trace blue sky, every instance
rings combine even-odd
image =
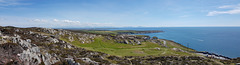
[[[240,0],[0,0],[0,26],[6,26],[29,27],[87,27],[136,27],[140,26],[147,27],[201,27],[232,26],[240,26]]]

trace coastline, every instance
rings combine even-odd
[[[170,41],[183,47],[194,50],[194,51],[191,52],[193,53],[194,53],[202,55],[209,58],[213,58],[225,60],[229,60],[234,59],[223,55],[218,54],[205,51],[198,51],[194,49],[187,47],[181,44],[171,40],[167,40]],[[166,40],[168,39],[164,39],[162,40]],[[192,51],[188,51],[190,52]],[[237,56],[236,58],[238,58]]]
[[[110,31],[114,32],[115,35],[115,31],[117,35],[126,34],[138,35],[152,33],[160,33],[165,31],[155,30],[141,30],[143,31],[135,30],[104,30],[90,29],[83,29],[89,31],[94,31],[94,33],[92,32],[88,32],[84,31],[80,30],[82,31],[76,30],[72,30],[70,31],[77,32],[82,32],[91,33],[95,34],[93,33],[98,34],[102,34],[103,33],[98,33],[99,31],[103,32],[101,31]],[[223,55],[218,54],[205,51],[198,51],[196,50],[183,45],[172,40],[164,39],[160,39],[163,40],[164,40],[172,42],[179,45],[180,46],[181,46],[188,49],[195,50],[193,51],[189,51],[189,52],[197,54],[202,55],[209,58],[214,58],[218,59],[227,60],[234,59]],[[107,35],[111,35],[113,33],[107,33],[109,34],[105,34]],[[143,36],[148,36],[151,37],[149,35],[145,35]],[[236,58],[238,58],[237,56]],[[97,30],[97,33],[96,32]]]
[[[143,31],[135,30],[106,30],[102,29],[104,30],[92,29],[82,29],[84,30],[97,32],[95,31],[99,32],[97,31],[111,31],[118,32],[115,34],[120,34],[118,35],[124,34],[139,35],[153,33],[160,33],[165,31],[157,30],[141,30]],[[179,43],[172,40],[164,39],[160,39],[162,40],[166,40],[174,43],[179,45],[180,46],[181,46],[188,49],[194,50],[195,51],[190,51],[188,52],[194,53],[205,56],[205,57],[212,58],[220,59],[225,60],[227,60],[234,59],[223,55],[218,54],[205,51],[198,51],[194,49],[190,48]],[[95,34],[99,34],[100,33],[95,33],[83,31],[76,30],[72,30],[70,31],[77,32],[82,32]],[[111,35],[113,33],[107,33],[109,34],[105,34],[107,35]],[[151,37],[149,35],[145,35],[143,36],[148,36]],[[101,32],[100,34],[102,34]],[[238,58],[237,56],[236,58]],[[125,32],[122,32],[123,31]]]

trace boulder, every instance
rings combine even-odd
[[[31,43],[31,39],[26,39],[27,42]]]
[[[99,63],[90,59],[91,58],[81,58],[84,62],[89,63],[96,65],[99,65]]]
[[[73,58],[65,58],[66,62],[67,60],[68,65],[81,65],[79,63],[75,62]]]
[[[126,44],[129,44],[128,40],[124,40],[125,45]]]
[[[161,49],[157,47],[157,48],[154,49],[160,50]]]
[[[139,45],[141,45],[141,42],[139,40],[135,39],[134,41]]]
[[[60,41],[58,39],[49,37],[50,38],[46,39],[52,43],[58,43]]]
[[[184,50],[177,48],[172,48],[172,50],[176,51],[185,52]]]
[[[74,38],[71,36],[68,37],[68,38],[70,42],[74,41]]]
[[[141,45],[141,42],[139,41],[136,42],[138,43],[136,44]]]

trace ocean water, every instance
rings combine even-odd
[[[157,33],[141,34],[144,35],[148,35],[152,37],[155,36],[161,39],[165,39],[172,40],[181,44],[185,46],[189,47],[198,51],[206,51],[222,55],[232,58],[240,57],[240,27],[163,27],[159,28],[124,28],[106,29],[109,30],[161,30],[165,32]]]

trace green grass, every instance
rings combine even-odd
[[[167,46],[171,48],[177,48],[187,51],[194,51],[192,52],[197,51],[183,46],[181,44],[175,43],[171,41],[165,41],[167,42]]]
[[[99,37],[94,39],[95,41],[91,43],[84,43],[86,44],[81,43],[78,41],[69,42],[67,39],[63,38],[61,38],[61,39],[70,43],[78,47],[84,48],[89,50],[102,52],[105,53],[112,55],[121,56],[119,57],[124,56],[143,56],[152,55],[169,56],[186,56],[193,55],[192,53],[178,52],[171,49],[173,48],[166,48],[154,43],[148,42],[143,42],[142,45],[134,45],[118,43],[115,42],[110,40],[106,40],[102,37]],[[160,48],[160,50],[154,49],[156,48]],[[174,47],[177,48],[179,47]]]

